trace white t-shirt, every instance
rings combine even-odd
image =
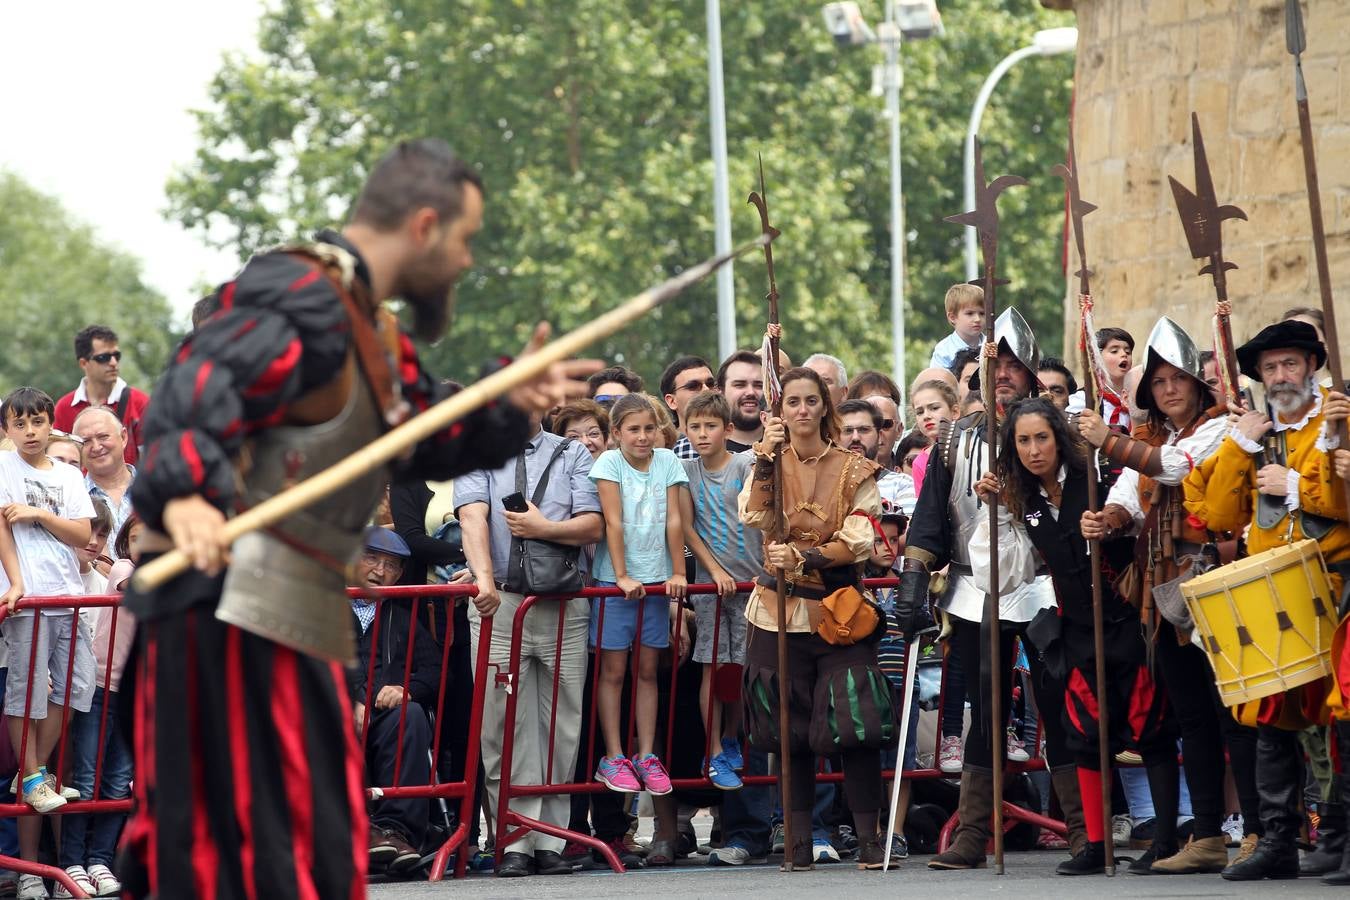
[[[94,510],[82,476],[77,468],[53,462],[47,470],[32,467],[16,452],[0,452],[0,504],[18,503],[49,511],[62,518],[75,520],[94,518]],[[33,523],[20,523],[12,527],[27,596],[75,595],[84,594],[85,589],[74,550],[41,526]],[[0,568],[0,591],[8,588],[8,580]],[[48,614],[69,614],[66,610],[53,609]]]

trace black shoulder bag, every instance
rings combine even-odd
[[[525,595],[574,593],[585,587],[584,576],[578,564],[580,547],[568,546],[544,540],[513,538],[505,583],[508,591]],[[531,497],[531,501],[537,508],[544,497],[552,468],[571,443],[570,439],[560,444],[552,454]],[[517,458],[516,473],[516,489],[524,496],[527,487],[525,465],[526,454],[522,452]]]

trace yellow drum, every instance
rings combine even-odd
[[[1331,641],[1336,628],[1335,603],[1324,560],[1315,540],[1302,540],[1289,546],[1276,548],[1234,562],[1182,583],[1181,589],[1215,673],[1221,700],[1230,706],[1273,695],[1320,678],[1331,672],[1330,655]]]

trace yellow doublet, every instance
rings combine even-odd
[[[1262,529],[1253,520],[1257,492],[1255,486],[1260,457],[1246,452],[1231,435],[1224,439],[1217,451],[1191,471],[1183,483],[1185,508],[1210,530],[1239,532],[1251,522],[1251,529],[1247,536],[1247,552],[1253,554],[1305,538],[1296,514],[1291,538],[1287,516],[1272,529]],[[1330,562],[1350,558],[1350,528],[1343,487],[1335,477],[1327,453],[1316,446],[1322,430],[1323,418],[1320,411],[1301,428],[1285,431],[1288,467],[1299,472],[1299,509],[1338,521],[1318,543],[1325,558]]]

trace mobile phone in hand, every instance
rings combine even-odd
[[[522,513],[528,511],[528,503],[521,492],[515,492],[502,498],[502,506],[508,511]]]

